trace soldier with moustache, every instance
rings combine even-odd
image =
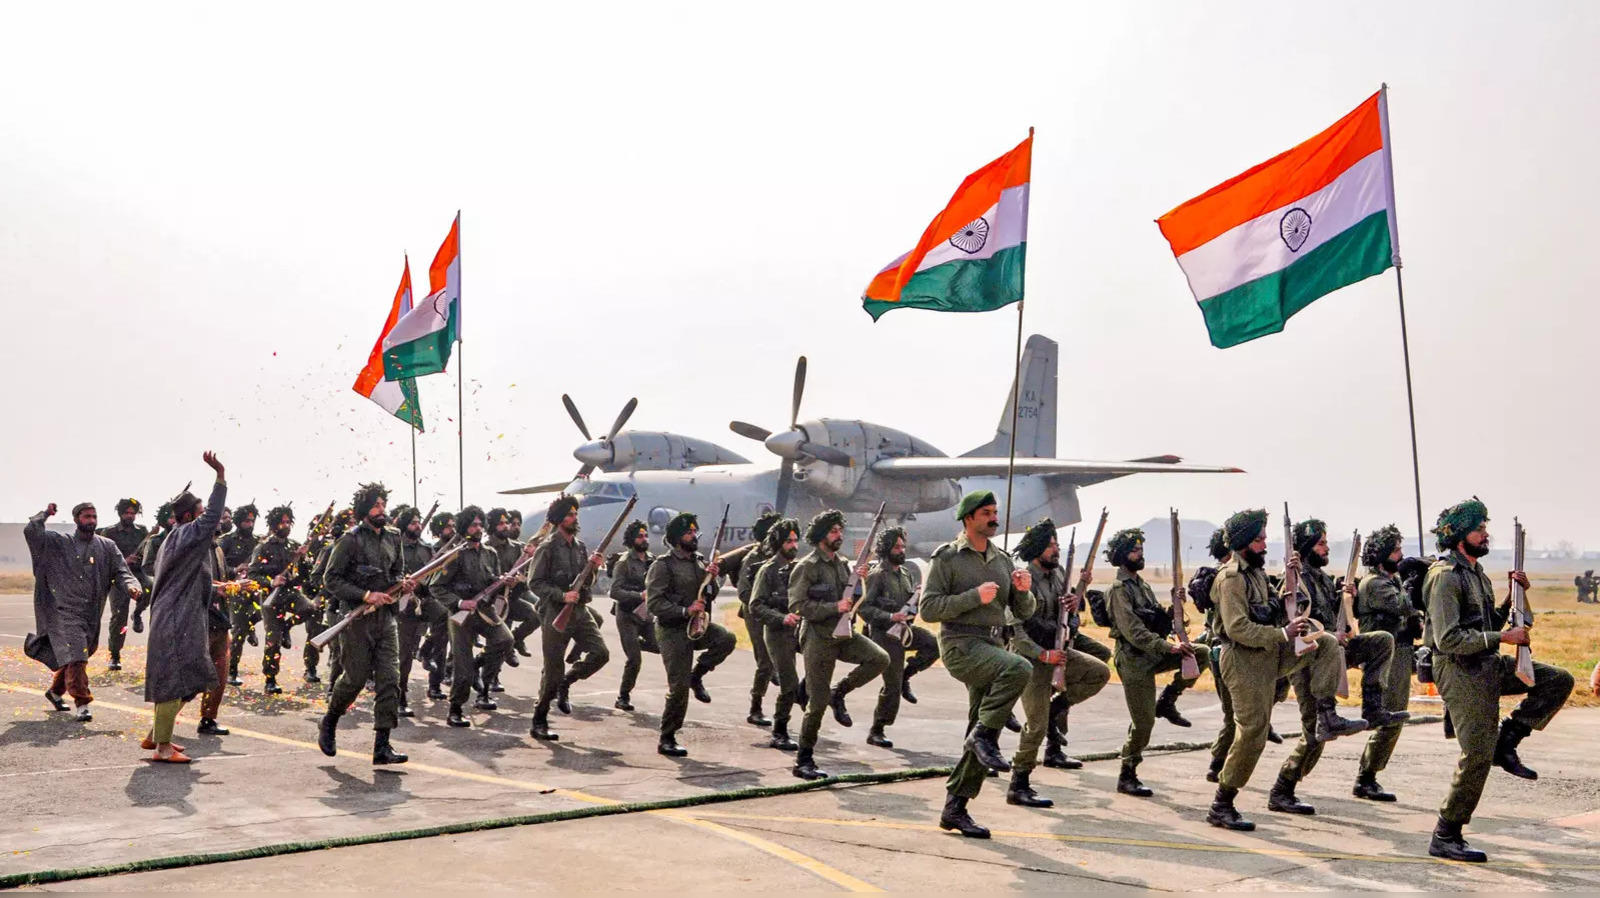
[[[1330,557],[1324,522],[1313,518],[1296,523],[1292,533],[1294,548],[1303,565],[1301,585],[1309,599],[1309,615],[1335,636],[1342,648],[1346,667],[1361,669],[1362,716],[1370,729],[1398,726],[1410,716],[1404,709],[1392,712],[1385,709],[1383,695],[1394,647],[1393,635],[1383,630],[1353,634],[1348,623],[1342,633],[1336,628],[1341,600],[1333,578],[1325,570]],[[1313,738],[1318,713],[1310,689],[1310,672],[1304,668],[1290,677],[1301,712],[1302,739],[1282,766],[1277,781],[1269,794],[1268,810],[1307,815],[1314,813],[1314,807],[1297,799],[1295,786],[1314,769],[1322,753],[1322,743]],[[1356,583],[1345,583],[1344,590],[1354,598]]]
[[[476,684],[479,688],[475,709],[487,711],[497,710],[497,705],[490,697],[487,686],[497,675],[506,651],[511,646],[512,636],[504,621],[493,617],[493,609],[479,606],[474,597],[493,584],[502,582],[498,553],[484,543],[484,513],[478,506],[467,506],[457,515],[454,522],[466,544],[431,580],[431,591],[450,611],[449,630],[454,670],[449,696],[450,706],[447,723],[455,727],[469,727],[472,723],[464,716],[463,705]],[[479,636],[485,640],[486,647],[480,662],[474,662],[473,645]]]
[[[647,616],[642,621],[638,613],[645,601],[646,575],[655,558],[649,551],[649,531],[644,521],[634,520],[623,531],[624,554],[613,564],[610,596],[614,603],[612,609],[625,659],[619,691],[614,707],[623,711],[632,711],[631,694],[641,669],[643,652],[659,653],[653,622]]]
[[[1387,633],[1394,639],[1393,653],[1382,687],[1381,699],[1384,708],[1391,712],[1405,712],[1409,703],[1412,679],[1415,669],[1415,645],[1422,632],[1422,613],[1413,606],[1402,585],[1399,572],[1403,557],[1402,536],[1398,528],[1391,524],[1371,533],[1362,548],[1362,562],[1369,572],[1359,581],[1354,606],[1362,634]],[[1386,768],[1403,727],[1399,719],[1374,728],[1360,762],[1357,780],[1352,792],[1355,797],[1382,802],[1394,802],[1397,796],[1383,789],[1375,777]]]
[[[521,666],[517,656],[528,657],[532,655],[523,639],[540,626],[540,613],[533,603],[528,583],[520,578],[510,586],[505,620],[508,627],[512,627],[513,651],[508,651],[504,664],[513,667]],[[501,571],[508,571],[516,564],[526,545],[512,536],[515,529],[510,514],[506,509],[496,507],[487,512],[488,535],[484,542],[497,553]]]
[[[282,650],[289,641],[289,629],[303,619],[319,633],[323,625],[317,619],[317,607],[300,591],[310,567],[291,562],[300,544],[289,537],[294,521],[293,509],[286,505],[269,510],[267,520],[270,535],[257,548],[246,574],[264,590],[263,606],[268,596],[273,598],[272,608],[261,608],[266,625],[266,639],[261,670],[265,678],[264,693],[270,695],[284,692],[275,680],[280,668]],[[313,652],[307,664],[306,682],[320,682],[315,673],[315,655]]]
[[[1018,749],[1012,760],[1013,771],[1006,798],[1008,804],[1042,808],[1052,807],[1054,802],[1035,793],[1029,778],[1038,761],[1040,744],[1053,738],[1054,766],[1068,767],[1056,725],[1072,705],[1081,704],[1099,692],[1109,680],[1111,670],[1104,661],[1075,647],[1081,634],[1069,632],[1061,650],[1055,648],[1060,635],[1062,603],[1072,604],[1075,595],[1065,591],[1065,578],[1060,568],[1060,548],[1054,523],[1048,517],[1027,530],[1013,553],[1027,564],[1037,608],[1014,630],[1011,646],[1014,652],[1031,661],[1031,677],[1021,696],[1025,720]],[[1059,693],[1053,687],[1057,667],[1063,670],[1063,687]],[[1099,649],[1099,644],[1082,637]]]
[[[847,694],[879,677],[888,666],[890,656],[867,636],[854,630],[843,640],[834,635],[841,617],[855,606],[856,596],[845,594],[851,577],[850,562],[839,554],[844,542],[844,517],[842,512],[832,508],[818,514],[808,525],[806,539],[813,549],[795,564],[790,576],[789,611],[799,614],[806,624],[801,644],[807,682],[812,684],[800,735],[793,775],[809,781],[827,776],[816,767],[813,754],[823,716],[831,705],[835,721],[846,728],[853,724],[845,703]],[[832,681],[834,669],[840,661],[856,666],[826,694],[822,689]],[[866,561],[860,561],[856,570],[857,588],[866,577]]]
[[[1442,557],[1430,566],[1424,584],[1427,611],[1424,640],[1430,652],[1433,675],[1462,752],[1430,841],[1429,855],[1451,860],[1484,863],[1487,854],[1468,846],[1461,831],[1477,808],[1491,766],[1498,766],[1520,779],[1537,779],[1537,773],[1522,763],[1516,748],[1534,730],[1542,730],[1564,705],[1574,686],[1573,676],[1561,668],[1535,661],[1531,687],[1516,676],[1516,657],[1499,651],[1502,645],[1529,645],[1529,626],[1505,627],[1511,611],[1510,591],[1499,608],[1495,608],[1493,584],[1478,560],[1490,553],[1487,507],[1475,497],[1442,511],[1433,531]],[[1525,695],[1504,720],[1497,723],[1502,696]],[[1508,577],[1526,589],[1530,587],[1524,571],[1511,571]]]
[[[117,523],[100,529],[97,534],[111,540],[124,557],[124,561],[140,586],[142,595],[149,596],[149,580],[142,570],[138,554],[148,535],[148,529],[134,522],[143,509],[137,499],[123,498],[116,503]],[[109,655],[108,669],[115,672],[121,669],[120,656],[126,637],[129,615],[129,602],[126,593],[121,590],[113,590],[109,598],[110,614],[108,625],[109,630],[107,644]]]
[[[427,583],[419,583],[407,608],[397,614],[400,697],[398,715],[402,717],[414,717],[414,712],[409,705],[408,694],[410,675],[424,632],[437,623],[447,621],[448,615],[443,605],[433,596]],[[403,504],[396,509],[394,524],[401,536],[402,568],[406,575],[418,570],[433,558],[435,550],[421,540],[423,522],[417,509]]]
[[[437,601],[442,611],[441,617],[429,623],[426,635],[417,653],[429,675],[428,699],[436,701],[446,700],[448,696],[441,688],[453,681],[452,665],[449,656],[450,639],[449,628],[450,610],[443,601],[438,601],[430,590],[430,597]],[[449,512],[437,512],[426,527],[434,540],[433,547],[437,550],[449,544],[457,536],[455,515]]]
[[[906,531],[898,526],[884,530],[879,536],[875,551],[878,562],[865,581],[865,594],[860,611],[873,641],[890,659],[885,669],[871,728],[866,740],[868,744],[885,748],[894,747],[884,731],[896,721],[901,700],[917,703],[910,687],[910,678],[932,666],[939,657],[937,639],[926,629],[915,626],[915,612],[904,611],[915,590],[906,565]],[[897,625],[903,625],[911,635],[909,645],[889,632]]]
[[[762,705],[774,674],[773,667],[765,645],[764,626],[753,618],[749,605],[755,577],[761,567],[770,557],[765,539],[767,533],[780,516],[776,511],[767,511],[758,516],[752,528],[753,545],[740,563],[735,584],[739,599],[739,617],[743,620],[751,645],[756,664],[751,686],[751,704],[747,722],[757,727],[770,727],[772,722],[764,713]]]
[[[661,720],[658,753],[670,757],[685,757],[688,751],[677,744],[675,736],[684,723],[689,695],[706,704],[712,700],[703,683],[704,678],[730,655],[736,646],[734,634],[713,621],[708,622],[703,637],[696,641],[689,638],[688,626],[691,619],[707,611],[707,600],[701,593],[701,585],[709,577],[713,586],[719,573],[715,559],[706,560],[698,554],[699,532],[696,515],[685,512],[674,517],[666,527],[664,544],[670,550],[653,561],[646,575],[646,607],[656,622],[656,635],[668,681],[668,689]]]
[[[556,528],[535,552],[530,579],[531,591],[538,597],[542,636],[543,664],[539,697],[529,734],[542,741],[553,741],[559,738],[549,727],[548,716],[552,700],[563,714],[571,714],[570,686],[593,675],[609,661],[609,651],[588,606],[592,597],[589,582],[574,590],[573,585],[589,564],[597,571],[605,564],[601,553],[590,553],[584,541],[579,538],[579,502],[574,496],[560,495],[547,508],[547,521]],[[564,658],[569,641],[581,656],[568,671]],[[557,629],[553,624],[564,608],[571,608],[565,632]]]
[[[784,751],[798,751],[799,745],[791,738],[788,727],[792,711],[796,703],[805,704],[795,661],[800,645],[801,616],[789,610],[789,589],[792,570],[798,554],[800,524],[795,518],[782,518],[769,525],[764,540],[766,558],[752,579],[747,613],[761,626],[763,643],[778,679],[779,692],[775,702],[769,747]]]

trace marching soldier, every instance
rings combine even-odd
[[[756,662],[751,691],[751,706],[746,722],[759,727],[770,727],[773,721],[765,717],[762,706],[774,673],[764,638],[764,625],[754,619],[749,607],[750,597],[756,574],[761,566],[771,557],[765,539],[767,533],[780,516],[775,512],[770,511],[760,514],[752,528],[753,545],[740,564],[736,584],[740,604],[739,615],[743,620]]]
[[[1279,679],[1308,666],[1311,670],[1310,689],[1318,715],[1311,737],[1320,742],[1364,730],[1365,723],[1339,717],[1334,698],[1343,661],[1336,637],[1324,632],[1310,637],[1304,616],[1289,617],[1283,597],[1273,595],[1265,574],[1267,512],[1257,509],[1238,512],[1225,523],[1226,542],[1234,557],[1219,570],[1212,589],[1218,612],[1214,637],[1224,646],[1219,664],[1223,682],[1231,696],[1236,724],[1235,736],[1219,776],[1219,787],[1206,819],[1211,825],[1241,831],[1254,830],[1254,823],[1241,817],[1233,803],[1239,789],[1247,784],[1267,740],[1268,722]],[[1311,645],[1302,655],[1294,648],[1298,636]],[[1291,553],[1286,562],[1297,573],[1300,567],[1299,557]]]
[[[1526,685],[1515,675],[1516,657],[1499,653],[1500,645],[1529,645],[1528,627],[1520,626],[1502,630],[1510,611],[1510,597],[1496,610],[1492,583],[1478,561],[1490,552],[1487,507],[1475,497],[1441,512],[1435,528],[1438,549],[1447,555],[1431,565],[1424,584],[1427,612],[1424,640],[1432,655],[1433,677],[1446,706],[1447,720],[1452,723],[1462,752],[1449,793],[1441,807],[1428,849],[1431,856],[1470,862],[1485,862],[1486,853],[1469,847],[1462,834],[1479,801],[1491,764],[1524,779],[1535,779],[1538,774],[1521,763],[1516,747],[1534,729],[1542,730],[1565,703],[1574,685],[1573,676],[1558,667],[1534,662],[1534,685]],[[1527,694],[1505,720],[1496,725],[1500,697]],[[1528,589],[1526,573],[1514,570],[1509,577]]]
[[[397,615],[400,695],[398,717],[413,717],[415,712],[410,708],[408,698],[409,678],[424,631],[439,622],[446,621],[448,616],[442,604],[433,596],[427,584],[419,582],[413,594],[414,598],[408,608]],[[396,511],[394,522],[401,535],[402,569],[407,575],[431,561],[435,549],[421,541],[423,521],[416,508],[403,504]]]
[[[1154,792],[1141,782],[1136,774],[1157,717],[1183,728],[1192,724],[1176,710],[1176,700],[1195,680],[1184,678],[1180,669],[1185,656],[1208,650],[1203,641],[1186,646],[1171,638],[1174,629],[1170,608],[1162,605],[1140,574],[1144,566],[1144,531],[1131,527],[1111,536],[1104,555],[1116,569],[1116,582],[1107,593],[1107,606],[1113,616],[1116,649],[1115,664],[1122,681],[1130,719],[1128,735],[1121,749],[1121,768],[1116,788],[1119,793],[1149,798]],[[1173,680],[1156,697],[1156,675],[1175,671]],[[1173,591],[1183,588],[1175,583]]]
[[[525,637],[539,627],[541,614],[530,598],[529,585],[520,578],[510,586],[505,622],[512,628],[514,654],[508,651],[504,664],[513,667],[521,666],[517,656],[532,657],[525,643]],[[526,546],[512,536],[514,529],[509,512],[503,508],[492,508],[487,515],[488,535],[484,542],[497,553],[501,572],[508,571],[516,564]],[[493,685],[498,686],[498,678]]]
[[[1346,667],[1361,669],[1362,716],[1370,729],[1398,725],[1410,716],[1403,710],[1391,713],[1384,708],[1383,692],[1394,647],[1393,635],[1380,631],[1351,635],[1348,624],[1343,632],[1336,631],[1340,600],[1333,578],[1325,572],[1329,553],[1324,522],[1313,518],[1298,522],[1293,529],[1294,550],[1302,563],[1301,585],[1309,599],[1309,615],[1335,636],[1342,648]],[[1301,714],[1302,738],[1282,767],[1269,795],[1268,808],[1277,812],[1312,815],[1315,808],[1295,797],[1295,786],[1313,770],[1322,753],[1322,743],[1313,738],[1318,713],[1310,688],[1310,671],[1304,668],[1291,676]],[[1348,582],[1343,589],[1354,595],[1357,585]]]
[[[1360,581],[1355,601],[1355,609],[1362,633],[1388,633],[1394,639],[1394,650],[1382,690],[1383,707],[1390,712],[1404,712],[1409,704],[1411,682],[1415,667],[1415,643],[1421,632],[1422,614],[1412,604],[1402,587],[1398,569],[1403,558],[1402,536],[1398,528],[1391,524],[1370,534],[1362,549],[1362,561],[1370,573]],[[1397,797],[1381,788],[1376,777],[1387,765],[1400,735],[1402,724],[1396,721],[1374,728],[1361,759],[1357,781],[1353,789],[1354,797],[1383,802],[1393,802]]]
[[[906,610],[914,592],[911,575],[906,569],[906,531],[896,526],[880,533],[876,548],[877,564],[867,579],[860,615],[867,622],[871,638],[889,657],[889,665],[885,670],[867,744],[892,749],[893,743],[885,736],[885,729],[895,723],[902,698],[912,703],[917,702],[910,688],[910,677],[932,666],[939,656],[937,640],[928,630],[915,626],[916,609]],[[909,644],[889,631],[898,625],[910,634]],[[907,662],[907,652],[913,653],[911,661]]]
[[[229,578],[242,578],[255,558],[255,550],[261,540],[253,533],[259,512],[252,501],[233,510],[234,531],[223,536],[220,543]],[[255,624],[262,619],[258,603],[242,594],[229,602],[231,641],[229,657],[228,685],[236,686],[243,685],[237,673],[246,640],[253,646],[260,644],[255,632]]]
[[[451,613],[448,628],[454,667],[447,724],[456,727],[470,727],[470,722],[463,713],[463,706],[474,686],[478,686],[479,697],[473,707],[486,711],[497,710],[497,704],[490,697],[487,686],[497,675],[513,636],[502,620],[494,618],[490,609],[479,606],[473,598],[501,578],[497,552],[483,543],[485,514],[478,506],[467,506],[453,521],[467,545],[434,578],[430,588]],[[474,661],[473,644],[480,635],[487,645],[480,660]]]
[[[1026,531],[1013,553],[1029,566],[1036,611],[1013,632],[1012,649],[1031,662],[1031,677],[1021,696],[1025,720],[1018,749],[1012,760],[1013,772],[1007,795],[1007,804],[1044,808],[1053,807],[1053,801],[1036,794],[1029,781],[1032,769],[1037,765],[1040,743],[1053,738],[1051,748],[1058,757],[1056,766],[1067,767],[1055,721],[1066,716],[1069,706],[1081,703],[1096,695],[1109,681],[1110,668],[1100,659],[1075,647],[1081,639],[1104,651],[1097,642],[1070,631],[1061,650],[1055,648],[1061,625],[1061,604],[1076,598],[1065,592],[1065,577],[1060,569],[1060,548],[1054,523],[1048,517]],[[1064,670],[1064,688],[1057,694],[1053,682],[1057,666]]]
[[[844,539],[844,513],[832,509],[820,513],[808,524],[806,540],[813,548],[808,555],[796,562],[790,576],[789,611],[800,615],[807,625],[801,642],[807,682],[812,685],[799,739],[794,775],[809,781],[827,776],[815,766],[813,753],[824,714],[831,705],[836,722],[845,727],[853,725],[844,701],[847,694],[882,674],[890,657],[867,636],[853,630],[848,638],[840,639],[833,635],[841,617],[854,607],[855,597],[844,594],[852,573],[848,561],[839,555]],[[834,669],[839,660],[856,667],[826,694],[821,690],[831,682]],[[856,571],[858,584],[866,575],[866,563],[862,560]]]
[[[1204,640],[1209,647],[1205,655],[1206,665],[1212,674],[1222,711],[1222,721],[1210,749],[1212,756],[1205,779],[1209,782],[1217,783],[1228,752],[1232,745],[1235,733],[1235,722],[1232,700],[1220,672],[1221,642],[1215,635],[1220,631],[1217,607],[1214,600],[1213,589],[1218,568],[1206,566],[1197,570],[1191,578],[1187,589],[1195,607],[1206,614]],[[1209,537],[1208,552],[1219,566],[1227,563],[1232,557],[1223,528],[1219,528]]]
[[[329,699],[329,708],[319,727],[319,747],[326,756],[336,755],[336,731],[338,720],[371,678],[375,688],[373,764],[404,764],[409,757],[391,748],[390,731],[397,725],[400,700],[398,645],[395,602],[415,585],[404,576],[400,534],[387,526],[386,501],[388,493],[381,483],[363,484],[353,495],[352,508],[359,523],[347,531],[333,546],[324,577],[327,590],[344,614],[365,606],[365,612],[351,621],[338,635],[342,670]]]
[[[799,633],[802,622],[800,615],[789,611],[789,588],[792,569],[798,554],[800,524],[794,518],[783,518],[771,524],[765,537],[767,559],[754,576],[747,611],[761,625],[763,642],[778,678],[779,693],[775,702],[769,747],[784,751],[797,751],[799,746],[790,736],[788,726],[792,710],[797,701],[803,704],[795,659],[799,651]]]
[[[281,649],[289,645],[289,632],[298,622],[305,621],[309,637],[323,630],[317,607],[302,593],[301,584],[305,582],[306,568],[295,559],[300,545],[289,537],[294,521],[293,510],[286,505],[269,510],[267,522],[272,534],[258,546],[247,574],[261,586],[272,603],[270,609],[263,608],[267,634],[262,666],[265,683],[263,692],[269,695],[283,693],[276,681],[281,662]],[[306,683],[321,683],[316,671],[317,654],[308,646],[306,652]]]
[[[711,702],[702,679],[731,654],[737,643],[732,633],[715,622],[708,622],[702,639],[692,641],[687,633],[691,618],[707,612],[707,602],[700,588],[708,576],[714,585],[718,572],[715,558],[707,561],[698,554],[698,528],[696,515],[685,512],[674,517],[666,526],[665,543],[669,551],[655,559],[648,570],[646,580],[646,607],[656,622],[656,635],[668,681],[668,689],[660,726],[659,754],[671,757],[685,757],[688,751],[677,744],[674,736],[683,724],[691,691],[699,702]],[[693,659],[696,651],[701,653],[699,660]]]
[[[1008,610],[1018,621],[1031,617],[1036,607],[1029,571],[1014,569],[1010,557],[991,539],[999,530],[996,499],[991,491],[973,491],[963,496],[955,515],[964,532],[935,551],[925,584],[921,613],[926,622],[941,623],[940,642],[941,657],[949,673],[969,689],[969,730],[962,755],[947,782],[948,796],[938,824],[942,829],[959,831],[964,837],[988,839],[990,831],[974,822],[967,810],[968,802],[978,794],[989,769],[1007,773],[1012,769],[998,749],[997,736],[1031,677],[1031,663],[1005,647],[1003,637]]]
[[[339,609],[339,601],[328,591],[325,576],[333,547],[352,525],[356,523],[353,509],[347,508],[337,512],[329,523],[325,538],[319,536],[307,552],[315,557],[315,561],[304,583],[304,589],[315,595],[324,628],[333,626],[341,616]],[[327,680],[327,691],[330,697],[342,671],[339,640],[334,640],[327,644],[329,676]],[[313,661],[318,656],[311,655]]]
[[[549,505],[546,520],[557,528],[535,551],[530,580],[532,592],[538,596],[542,638],[543,660],[540,693],[529,733],[538,740],[553,741],[560,738],[549,729],[548,714],[552,699],[562,714],[571,714],[569,695],[572,684],[592,676],[609,661],[609,652],[594,617],[589,613],[590,585],[572,588],[588,564],[600,568],[605,560],[599,553],[591,553],[579,537],[578,499],[562,494]],[[564,652],[571,641],[583,656],[567,671]],[[571,605],[565,632],[553,626],[558,614]]]
[[[148,529],[134,522],[143,508],[135,498],[118,499],[115,508],[119,518],[117,523],[99,530],[98,535],[108,538],[115,544],[141,588],[142,595],[149,596],[149,580],[142,570],[138,554],[148,535]],[[129,601],[126,593],[121,590],[112,590],[109,602],[111,610],[108,626],[109,671],[121,670],[120,655],[125,641],[129,615]]]
[[[429,676],[428,699],[436,701],[448,699],[441,687],[452,680],[452,666],[449,661],[450,634],[449,629],[450,610],[443,601],[438,601],[444,613],[430,625],[418,653]],[[433,546],[437,549],[444,546],[456,537],[456,516],[448,512],[438,512],[427,527],[434,540]]]
[[[613,567],[610,595],[614,602],[613,611],[625,659],[619,693],[613,707],[625,711],[632,711],[631,694],[641,668],[643,652],[659,653],[653,623],[647,616],[641,620],[639,613],[644,604],[646,573],[655,559],[649,551],[649,530],[643,521],[634,520],[624,529],[623,538],[626,550]]]

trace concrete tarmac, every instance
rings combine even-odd
[[[1600,712],[1570,708],[1524,744],[1524,759],[1542,775],[1532,784],[1495,770],[1468,837],[1492,856],[1488,866],[1451,865],[1426,857],[1427,835],[1454,766],[1456,749],[1435,724],[1408,728],[1383,782],[1401,801],[1378,806],[1348,793],[1365,735],[1335,741],[1299,794],[1319,809],[1311,818],[1266,812],[1264,793],[1291,745],[1270,747],[1238,806],[1259,824],[1256,833],[1231,834],[1206,825],[1205,751],[1151,754],[1139,772],[1157,796],[1141,800],[1115,794],[1116,761],[1091,762],[1080,772],[1040,770],[1034,784],[1058,806],[1042,811],[1007,806],[999,778],[972,804],[975,817],[995,831],[991,842],[965,840],[936,829],[943,779],[831,788],[804,793],[348,847],[58,884],[61,889],[558,889],[875,891],[981,888],[1318,889],[1593,889],[1600,886],[1600,777],[1593,772],[1590,745]],[[654,753],[665,676],[657,656],[647,655],[631,714],[612,709],[621,657],[608,616],[613,663],[573,690],[574,715],[551,717],[562,741],[539,744],[526,735],[539,666],[537,657],[505,672],[499,712],[472,712],[473,729],[446,728],[444,706],[426,700],[419,666],[409,690],[417,716],[394,733],[412,763],[391,769],[371,766],[370,694],[342,721],[339,757],[324,758],[314,744],[325,691],[301,682],[301,630],[286,657],[285,696],[261,696],[260,648],[246,648],[243,688],[230,690],[221,715],[230,737],[196,737],[192,705],[180,719],[178,737],[196,761],[187,767],[151,764],[137,745],[150,721],[142,696],[143,636],[133,636],[120,673],[107,673],[103,648],[91,663],[95,719],[86,725],[49,710],[41,695],[48,672],[20,654],[21,636],[33,628],[30,596],[6,595],[0,599],[0,873],[79,867],[392,831],[793,783],[792,756],[765,747],[766,731],[745,723],[754,658],[742,650],[709,677],[712,704],[693,702],[680,740],[692,754],[676,761]],[[952,764],[964,724],[965,691],[938,666],[912,681],[920,702],[903,705],[892,751],[864,745],[876,689],[851,695],[852,728],[825,719],[817,760],[830,773],[880,772]],[[1116,684],[1072,713],[1071,752],[1115,752],[1128,719]],[[1189,693],[1179,704],[1193,728],[1158,722],[1154,742],[1208,742],[1221,716],[1214,693]],[[1274,713],[1279,732],[1296,731],[1296,708],[1288,701]]]

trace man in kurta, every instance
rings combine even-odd
[[[622,537],[627,550],[615,562],[611,572],[612,582],[610,593],[620,641],[625,658],[618,695],[613,707],[625,711],[632,711],[631,694],[641,669],[643,652],[659,653],[653,623],[644,604],[645,577],[654,558],[649,551],[649,533],[644,521],[634,520],[625,529]]]
[[[865,742],[878,747],[892,748],[893,744],[884,731],[896,721],[901,700],[917,702],[909,686],[911,677],[931,667],[938,658],[937,638],[926,629],[915,626],[916,608],[911,604],[915,590],[906,563],[906,531],[899,527],[887,528],[880,536],[876,550],[878,560],[876,568],[867,577],[860,615],[868,625],[871,638],[889,656],[889,665],[885,669],[871,728]]]
[[[144,593],[114,541],[96,534],[97,510],[88,502],[73,507],[74,532],[70,535],[48,530],[44,522],[57,512],[55,502],[28,520],[23,533],[30,552],[35,580],[34,607],[37,635],[29,633],[24,645],[25,653],[53,671],[53,681],[44,695],[56,711],[68,711],[62,695],[71,694],[78,712],[77,719],[86,722],[93,718],[89,706],[93,699],[88,680],[87,662],[98,647],[101,621],[109,590],[115,589],[125,594],[125,601],[138,601]]]
[[[715,621],[708,623],[700,640],[691,639],[687,630],[692,618],[707,612],[707,597],[702,594],[702,585],[708,583],[714,588],[719,571],[715,559],[706,560],[699,553],[699,530],[696,516],[685,511],[667,523],[664,542],[669,551],[656,559],[648,570],[646,580],[646,607],[656,622],[656,633],[668,682],[668,687],[660,725],[658,753],[668,757],[685,757],[688,751],[677,744],[675,736],[684,723],[690,693],[700,702],[711,702],[702,679],[727,658],[736,647],[736,637]]]
[[[597,571],[605,562],[600,553],[591,553],[579,537],[578,504],[576,497],[561,495],[547,507],[547,522],[555,525],[555,530],[534,552],[529,588],[538,598],[543,664],[539,694],[529,734],[540,741],[555,741],[559,737],[549,729],[548,715],[552,701],[563,714],[571,714],[569,694],[572,685],[593,675],[609,661],[609,652],[590,610],[592,575],[575,588],[575,584],[588,566]],[[563,657],[569,642],[575,643],[582,656],[568,671]],[[568,616],[564,629],[554,625],[565,609]]]
[[[137,499],[123,497],[116,504],[118,523],[100,529],[99,534],[113,541],[121,552],[128,567],[138,581],[147,602],[149,595],[149,582],[141,569],[139,553],[148,535],[148,529],[134,522],[143,508]],[[120,589],[111,593],[107,645],[110,657],[108,670],[116,671],[121,669],[121,650],[125,641],[130,608],[126,593]]]
[[[950,674],[968,688],[969,728],[959,760],[947,782],[947,798],[939,820],[940,829],[959,831],[966,838],[989,839],[990,830],[977,824],[966,809],[970,800],[978,795],[989,770],[1008,772],[1012,769],[998,748],[997,738],[1031,677],[1031,662],[1007,649],[1004,637],[1008,613],[1017,620],[1026,620],[1036,610],[1029,571],[1015,568],[1010,557],[992,539],[1000,530],[995,495],[990,491],[971,491],[962,498],[955,512],[963,533],[935,550],[927,577],[921,611],[924,620],[941,624],[940,641],[941,658]]]
[[[153,761],[186,764],[190,759],[171,741],[175,720],[184,703],[218,686],[218,672],[210,650],[210,612],[217,575],[214,540],[225,506],[227,489],[223,463],[208,451],[202,457],[217,475],[203,512],[198,497],[186,491],[172,502],[175,525],[164,541],[157,558],[145,682],[145,700],[155,705],[154,724],[147,742],[154,750]]]

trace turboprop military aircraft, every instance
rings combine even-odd
[[[1032,335],[1025,345],[1020,380],[1007,395],[993,439],[955,458],[909,433],[865,421],[826,418],[799,420],[806,375],[805,357],[797,363],[788,429],[777,433],[742,421],[729,422],[732,432],[760,442],[780,460],[776,468],[754,463],[712,463],[680,469],[635,469],[584,473],[566,484],[564,491],[579,498],[581,526],[588,532],[604,532],[629,497],[637,495],[639,513],[655,535],[680,511],[690,511],[700,518],[703,546],[707,546],[725,506],[730,510],[724,548],[747,542],[757,516],[772,509],[804,521],[826,507],[845,510],[855,552],[870,526],[872,514],[882,502],[890,524],[905,527],[911,552],[925,556],[954,535],[953,508],[965,492],[984,488],[1004,497],[1014,417],[1016,456],[1010,515],[1014,531],[1048,515],[1060,525],[1082,520],[1077,490],[1119,477],[1145,473],[1241,473],[1236,467],[1182,463],[1178,456],[1162,455],[1126,460],[1077,460],[1056,458],[1058,343],[1041,335]],[[505,492],[510,494],[553,492],[556,483]],[[595,440],[579,449],[603,461]],[[620,446],[619,422],[607,439]],[[1013,415],[1012,398],[1020,384],[1021,396]]]

